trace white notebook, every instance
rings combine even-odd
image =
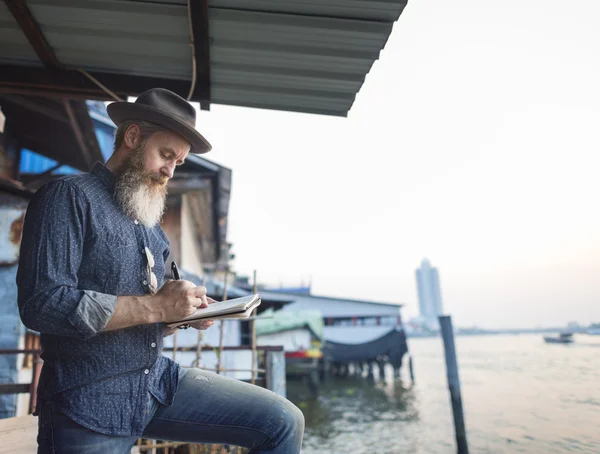
[[[207,307],[198,309],[195,313],[188,316],[180,320],[166,324],[171,328],[194,321],[205,320],[210,320],[229,319],[234,318],[239,319],[248,318],[251,314],[253,310],[261,304],[260,294],[251,295],[211,304]]]

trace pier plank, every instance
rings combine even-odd
[[[37,452],[37,443],[36,439],[37,435],[38,418],[31,415],[26,416],[3,419],[0,419],[0,454],[12,454],[16,453],[29,454],[33,454]]]

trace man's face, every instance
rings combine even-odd
[[[176,167],[183,164],[189,153],[190,149],[190,144],[185,139],[178,135],[169,131],[160,131],[149,137],[143,147],[143,159],[142,164],[144,172],[153,177],[151,182],[166,185],[167,181],[172,178]]]
[[[182,164],[190,151],[190,144],[177,134],[166,131],[155,132],[144,143],[141,139],[138,127],[133,127],[133,139],[129,142],[134,146],[129,150],[129,154],[118,177],[115,194],[120,205],[128,216],[150,227],[158,223],[164,212],[168,180],[173,177],[175,167]],[[129,129],[126,134],[130,133]]]

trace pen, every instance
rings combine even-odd
[[[172,276],[174,280],[180,280],[180,276],[179,271],[177,265],[175,261],[172,261],[171,266]]]
[[[177,265],[175,261],[172,261],[171,266],[171,270],[173,279],[176,280],[180,280],[180,276],[179,271]],[[179,325],[178,328],[181,329],[186,329],[190,327],[190,325],[189,324],[185,324],[183,325]]]

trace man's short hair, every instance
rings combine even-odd
[[[120,124],[115,133],[114,151],[116,152],[122,144],[124,139],[125,133],[130,126],[134,124],[138,125],[140,130],[142,139],[142,143],[146,141],[151,135],[157,132],[164,131],[167,129],[160,125],[153,123],[145,121],[137,120],[126,120]]]

